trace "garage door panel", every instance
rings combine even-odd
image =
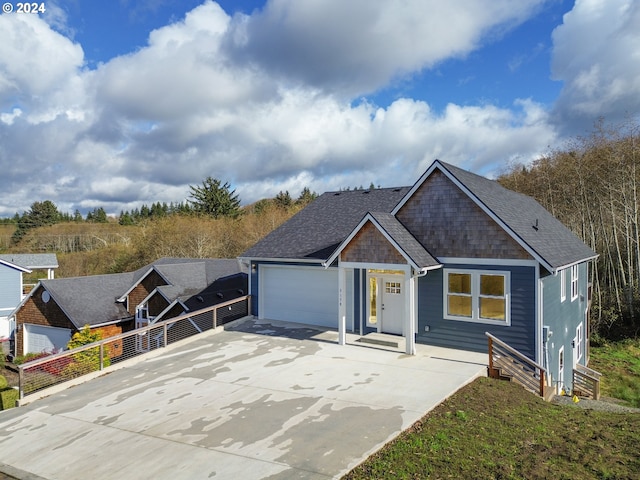
[[[71,331],[68,329],[29,324],[24,324],[25,334],[24,341],[25,345],[25,353],[29,353],[50,352],[56,350],[64,350],[71,337]]]
[[[338,276],[336,270],[326,270],[322,268],[310,268],[262,267],[262,301],[263,309],[261,317],[337,328],[338,306]]]

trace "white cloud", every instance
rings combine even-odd
[[[310,85],[350,97],[373,92],[401,76],[429,68],[446,59],[464,56],[480,46],[487,36],[498,35],[528,18],[544,1],[540,0],[526,0],[515,2],[504,0],[443,2],[436,0],[408,0],[400,4],[392,2],[372,2],[368,0],[311,0],[302,2],[297,0],[271,0],[259,14],[236,16],[230,37],[231,51],[240,58],[248,59],[275,75],[306,85]]]
[[[71,42],[65,37],[50,29],[48,25],[36,15],[8,14],[0,15],[0,30],[2,34],[0,45],[0,102],[15,101],[29,101],[36,96],[48,96],[58,92],[83,64],[83,52],[80,46]]]
[[[449,104],[443,111],[435,111],[428,102],[402,97],[382,107],[360,98],[362,94],[387,86],[396,79],[466,54],[530,16],[541,2],[465,1],[461,3],[408,1],[400,8],[390,2],[273,0],[258,15],[230,17],[210,0],[171,25],[150,32],[147,46],[92,69],[85,66],[81,46],[55,31],[36,16],[0,16],[0,139],[0,189],[12,193],[0,202],[0,215],[13,215],[46,195],[64,209],[104,207],[110,214],[157,201],[183,201],[188,195],[188,185],[198,184],[209,175],[231,182],[245,203],[286,190],[296,197],[305,185],[318,192],[371,184],[391,186],[411,184],[435,157],[487,175],[496,174],[508,161],[533,159],[559,140],[546,108],[531,99],[515,100],[511,106]],[[607,7],[586,9],[592,3],[580,1],[554,34],[554,74],[567,85],[557,109],[569,110],[573,103],[582,110],[606,108],[601,99],[632,102],[638,62],[624,70],[622,60],[632,58],[638,6],[628,6],[627,22],[617,20],[597,39],[624,50],[610,55],[591,38],[594,22],[608,18]],[[28,50],[33,53],[26,66],[19,60]]]
[[[640,3],[633,0],[577,0],[573,9],[564,15],[563,22],[553,33],[554,49],[552,67],[553,78],[564,82],[563,90],[556,106],[556,113],[561,120],[576,124],[582,128],[588,128],[600,115],[609,121],[617,121],[627,114],[634,114],[640,110],[640,19]]]

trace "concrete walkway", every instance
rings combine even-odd
[[[340,477],[406,428],[463,385],[486,373],[486,355],[421,346],[415,356],[363,346],[336,344],[337,334],[278,322],[262,322],[248,319],[220,332],[208,332],[158,356],[16,409],[0,412],[0,471],[24,479],[238,479],[323,479]]]

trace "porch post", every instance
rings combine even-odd
[[[338,300],[339,304],[338,338],[338,342],[341,346],[346,344],[346,301],[345,297],[346,293],[345,269],[339,265],[338,268],[338,279],[339,285],[338,292],[339,296]]]
[[[416,355],[415,346],[415,280],[411,274],[411,269],[405,273],[405,285],[409,288],[405,288],[405,329],[404,327],[405,338],[406,354],[411,355]]]

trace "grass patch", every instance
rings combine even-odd
[[[632,406],[640,408],[640,339],[628,339],[623,341],[607,343],[591,348],[590,367],[603,374],[601,382],[601,395],[611,397],[623,400]]]
[[[365,479],[472,478],[477,479],[574,479],[637,478],[640,467],[640,458],[637,454],[637,446],[640,439],[640,414],[626,414],[591,411],[571,406],[559,406],[547,403],[514,384],[481,377],[452,396],[358,467],[345,476],[346,480]]]

